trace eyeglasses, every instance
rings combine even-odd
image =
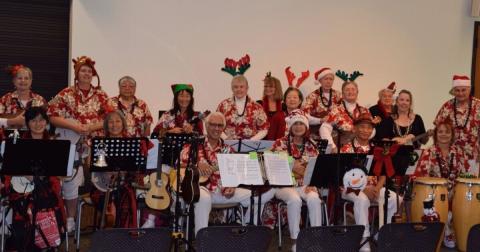
[[[218,124],[212,123],[208,123],[209,126],[213,128],[223,128],[224,126],[224,124]]]

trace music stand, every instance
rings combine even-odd
[[[320,188],[327,188],[333,186],[338,187],[343,185],[343,176],[353,163],[358,161],[362,161],[366,167],[367,156],[366,154],[350,153],[343,153],[341,154],[331,154],[319,155],[316,160],[315,166],[313,171],[309,185],[314,186]],[[337,163],[339,164],[337,169]]]

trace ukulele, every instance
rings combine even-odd
[[[157,210],[163,210],[168,208],[171,200],[168,192],[166,188],[168,184],[168,178],[166,174],[162,173],[162,153],[161,149],[162,143],[160,140],[159,142],[158,150],[157,167],[156,171],[150,174],[149,179],[150,183],[150,187],[146,194],[145,199],[147,205],[151,208]]]
[[[104,229],[108,227],[114,227],[116,218],[115,207],[114,202],[110,202],[110,195],[114,184],[116,179],[114,174],[111,175],[110,183],[105,194],[104,202],[102,212],[101,218],[100,229]]]
[[[190,154],[189,161],[185,170],[185,174],[183,179],[181,183],[181,194],[186,204],[191,204],[199,201],[200,195],[199,177],[200,177],[198,169],[193,161],[197,161],[197,150],[198,146],[196,144],[192,144],[190,150]]]

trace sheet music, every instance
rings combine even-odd
[[[260,166],[257,158],[248,154],[217,154],[218,163],[222,186],[227,187],[236,187],[241,184],[248,185],[264,185],[263,179],[261,173]]]
[[[366,158],[367,160],[366,161],[365,168],[367,172],[367,174],[369,174],[370,170],[373,160],[374,156],[373,158],[373,155],[367,155]]]
[[[159,143],[158,139],[150,139],[150,140],[153,144],[153,148],[152,148],[148,150],[147,159],[147,164],[146,169],[155,169],[157,168],[157,164],[158,154]]]
[[[75,159],[76,151],[76,145],[74,144],[70,144],[69,155],[67,170],[67,176],[72,176],[73,174],[73,167]]]
[[[288,160],[288,156],[277,153],[264,153],[263,156],[264,157],[266,174],[270,184],[273,185],[285,185],[289,186],[294,184],[293,183],[291,174],[291,170],[289,166]]]
[[[418,163],[419,160],[423,152],[423,149],[418,149],[420,150],[414,150],[417,154],[419,158],[417,160],[414,164],[408,167],[405,173],[405,175],[413,175],[417,167]]]

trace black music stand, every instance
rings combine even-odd
[[[92,162],[91,171],[98,172],[117,172],[118,175],[116,176],[115,181],[117,189],[116,192],[116,205],[120,206],[120,185],[121,181],[120,176],[120,172],[124,171],[127,172],[138,172],[146,170],[147,157],[148,139],[144,137],[140,138],[92,138],[92,145],[91,158]],[[95,166],[99,158],[99,153],[104,150],[107,167],[99,167]],[[116,216],[120,216],[120,207],[116,207]],[[115,226],[118,227],[120,223],[120,218],[116,218]]]
[[[4,175],[19,176],[33,176],[33,183],[36,187],[31,194],[34,202],[38,202],[38,187],[43,184],[41,180],[42,176],[50,177],[51,176],[67,176],[69,166],[73,168],[74,154],[74,147],[71,147],[70,141],[66,140],[13,139],[7,139],[5,142],[2,167],[1,166],[0,174]],[[38,209],[35,206],[32,211],[32,223],[36,223],[36,214]],[[2,236],[2,249],[4,245],[3,242],[3,233]]]

